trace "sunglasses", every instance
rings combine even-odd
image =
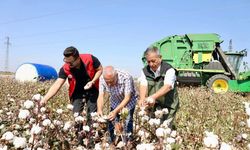
[[[73,61],[69,62],[66,61],[66,58],[64,58],[63,61],[68,64],[72,66],[77,60],[79,58],[74,59]]]

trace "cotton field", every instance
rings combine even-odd
[[[10,78],[0,78],[0,150],[15,149],[22,149],[29,150],[34,149],[38,150],[51,149],[73,149],[79,150],[86,149],[128,149],[149,150],[194,149],[223,150],[250,149],[250,96],[234,93],[227,93],[222,95],[214,94],[202,87],[179,87],[180,108],[174,121],[174,128],[169,129],[169,119],[161,123],[160,119],[162,115],[168,113],[166,109],[155,111],[156,118],[150,118],[145,109],[137,107],[134,116],[133,144],[129,145],[124,144],[123,120],[115,127],[117,139],[114,147],[108,144],[107,116],[99,116],[95,113],[91,113],[91,124],[86,124],[86,111],[83,112],[83,117],[78,114],[72,114],[72,106],[69,101],[66,87],[59,91],[57,95],[51,99],[46,107],[42,107],[38,105],[42,97],[48,90],[52,82],[32,83],[19,83]],[[74,127],[76,123],[83,123],[82,135],[86,138],[83,139],[84,145],[81,146],[77,144],[76,131]],[[127,109],[121,110],[121,116],[127,116]],[[105,114],[108,114],[108,99],[105,104],[106,109]]]

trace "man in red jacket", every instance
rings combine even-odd
[[[103,68],[99,60],[94,56],[90,54],[80,54],[76,48],[71,46],[65,49],[63,53],[64,57],[63,61],[66,63],[60,68],[59,77],[51,87],[40,103],[41,105],[45,105],[51,97],[52,97],[56,94],[68,78],[69,86],[69,94],[70,100],[73,105],[73,112],[81,114],[83,110],[85,103],[87,104],[87,113],[89,117],[91,112],[96,112],[97,108],[97,104],[96,104],[99,92],[98,89],[99,81],[99,77],[101,76]],[[77,126],[79,132],[82,130],[82,125]]]

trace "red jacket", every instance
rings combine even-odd
[[[85,66],[85,68],[91,80],[93,79],[96,72],[96,71],[93,65],[92,55],[90,54],[80,54],[80,57],[82,61]],[[76,80],[70,69],[70,68],[69,64],[65,63],[63,67],[65,73],[68,78],[69,86],[69,97],[71,98],[72,95],[74,91],[76,83]],[[96,82],[95,80],[95,86],[98,90],[99,82],[99,78]]]

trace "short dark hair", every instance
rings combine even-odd
[[[63,55],[66,57],[72,56],[76,58],[79,57],[79,53],[77,49],[75,47],[71,46],[69,47],[67,47],[64,51]]]

